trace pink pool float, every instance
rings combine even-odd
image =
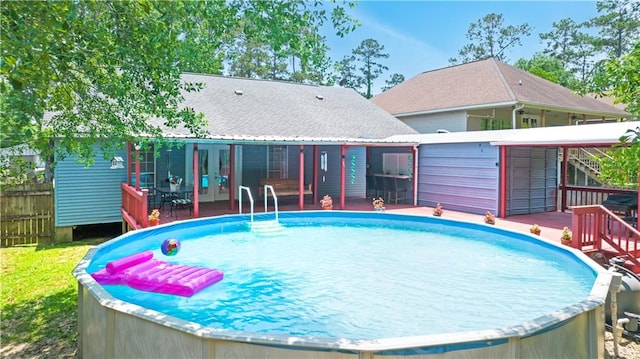
[[[109,262],[106,267],[91,274],[94,279],[102,285],[126,285],[138,290],[189,297],[209,286],[223,280],[223,272],[215,269],[174,264],[154,259],[152,251],[144,251]]]

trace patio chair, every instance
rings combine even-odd
[[[175,218],[178,219],[178,210],[184,210],[189,209],[189,215],[192,216],[193,214],[193,202],[191,198],[190,199],[186,193],[184,198],[175,198],[171,200],[170,216],[173,216],[175,212]]]
[[[406,185],[406,180],[396,178],[392,178],[391,185],[389,192],[389,203],[393,197],[393,199],[396,205],[398,202],[398,200],[403,200],[407,199],[408,191]]]
[[[376,177],[372,175],[367,175],[366,178],[366,194],[367,198],[374,198],[378,196],[378,189],[376,183]]]

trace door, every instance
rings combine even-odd
[[[230,166],[230,150],[228,145],[216,145],[212,147],[210,154],[212,162],[211,160],[212,171],[210,172],[212,176],[210,184],[210,190],[213,191],[213,201],[229,200],[229,177],[231,169]]]
[[[199,184],[199,202],[207,202],[229,200],[229,185],[230,163],[230,150],[228,145],[212,145],[200,144],[198,150],[199,172],[200,179]]]

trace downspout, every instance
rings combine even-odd
[[[524,108],[524,105],[516,105],[512,111],[512,129],[516,129],[516,111],[520,110]]]

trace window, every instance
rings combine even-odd
[[[267,178],[282,179],[288,178],[288,155],[287,146],[268,146],[267,159]]]
[[[154,149],[153,145],[149,145],[147,149],[140,151],[140,187],[146,188],[155,186],[155,166]],[[130,164],[131,168],[132,176],[131,184],[135,186],[135,152],[132,152],[132,156]]]

